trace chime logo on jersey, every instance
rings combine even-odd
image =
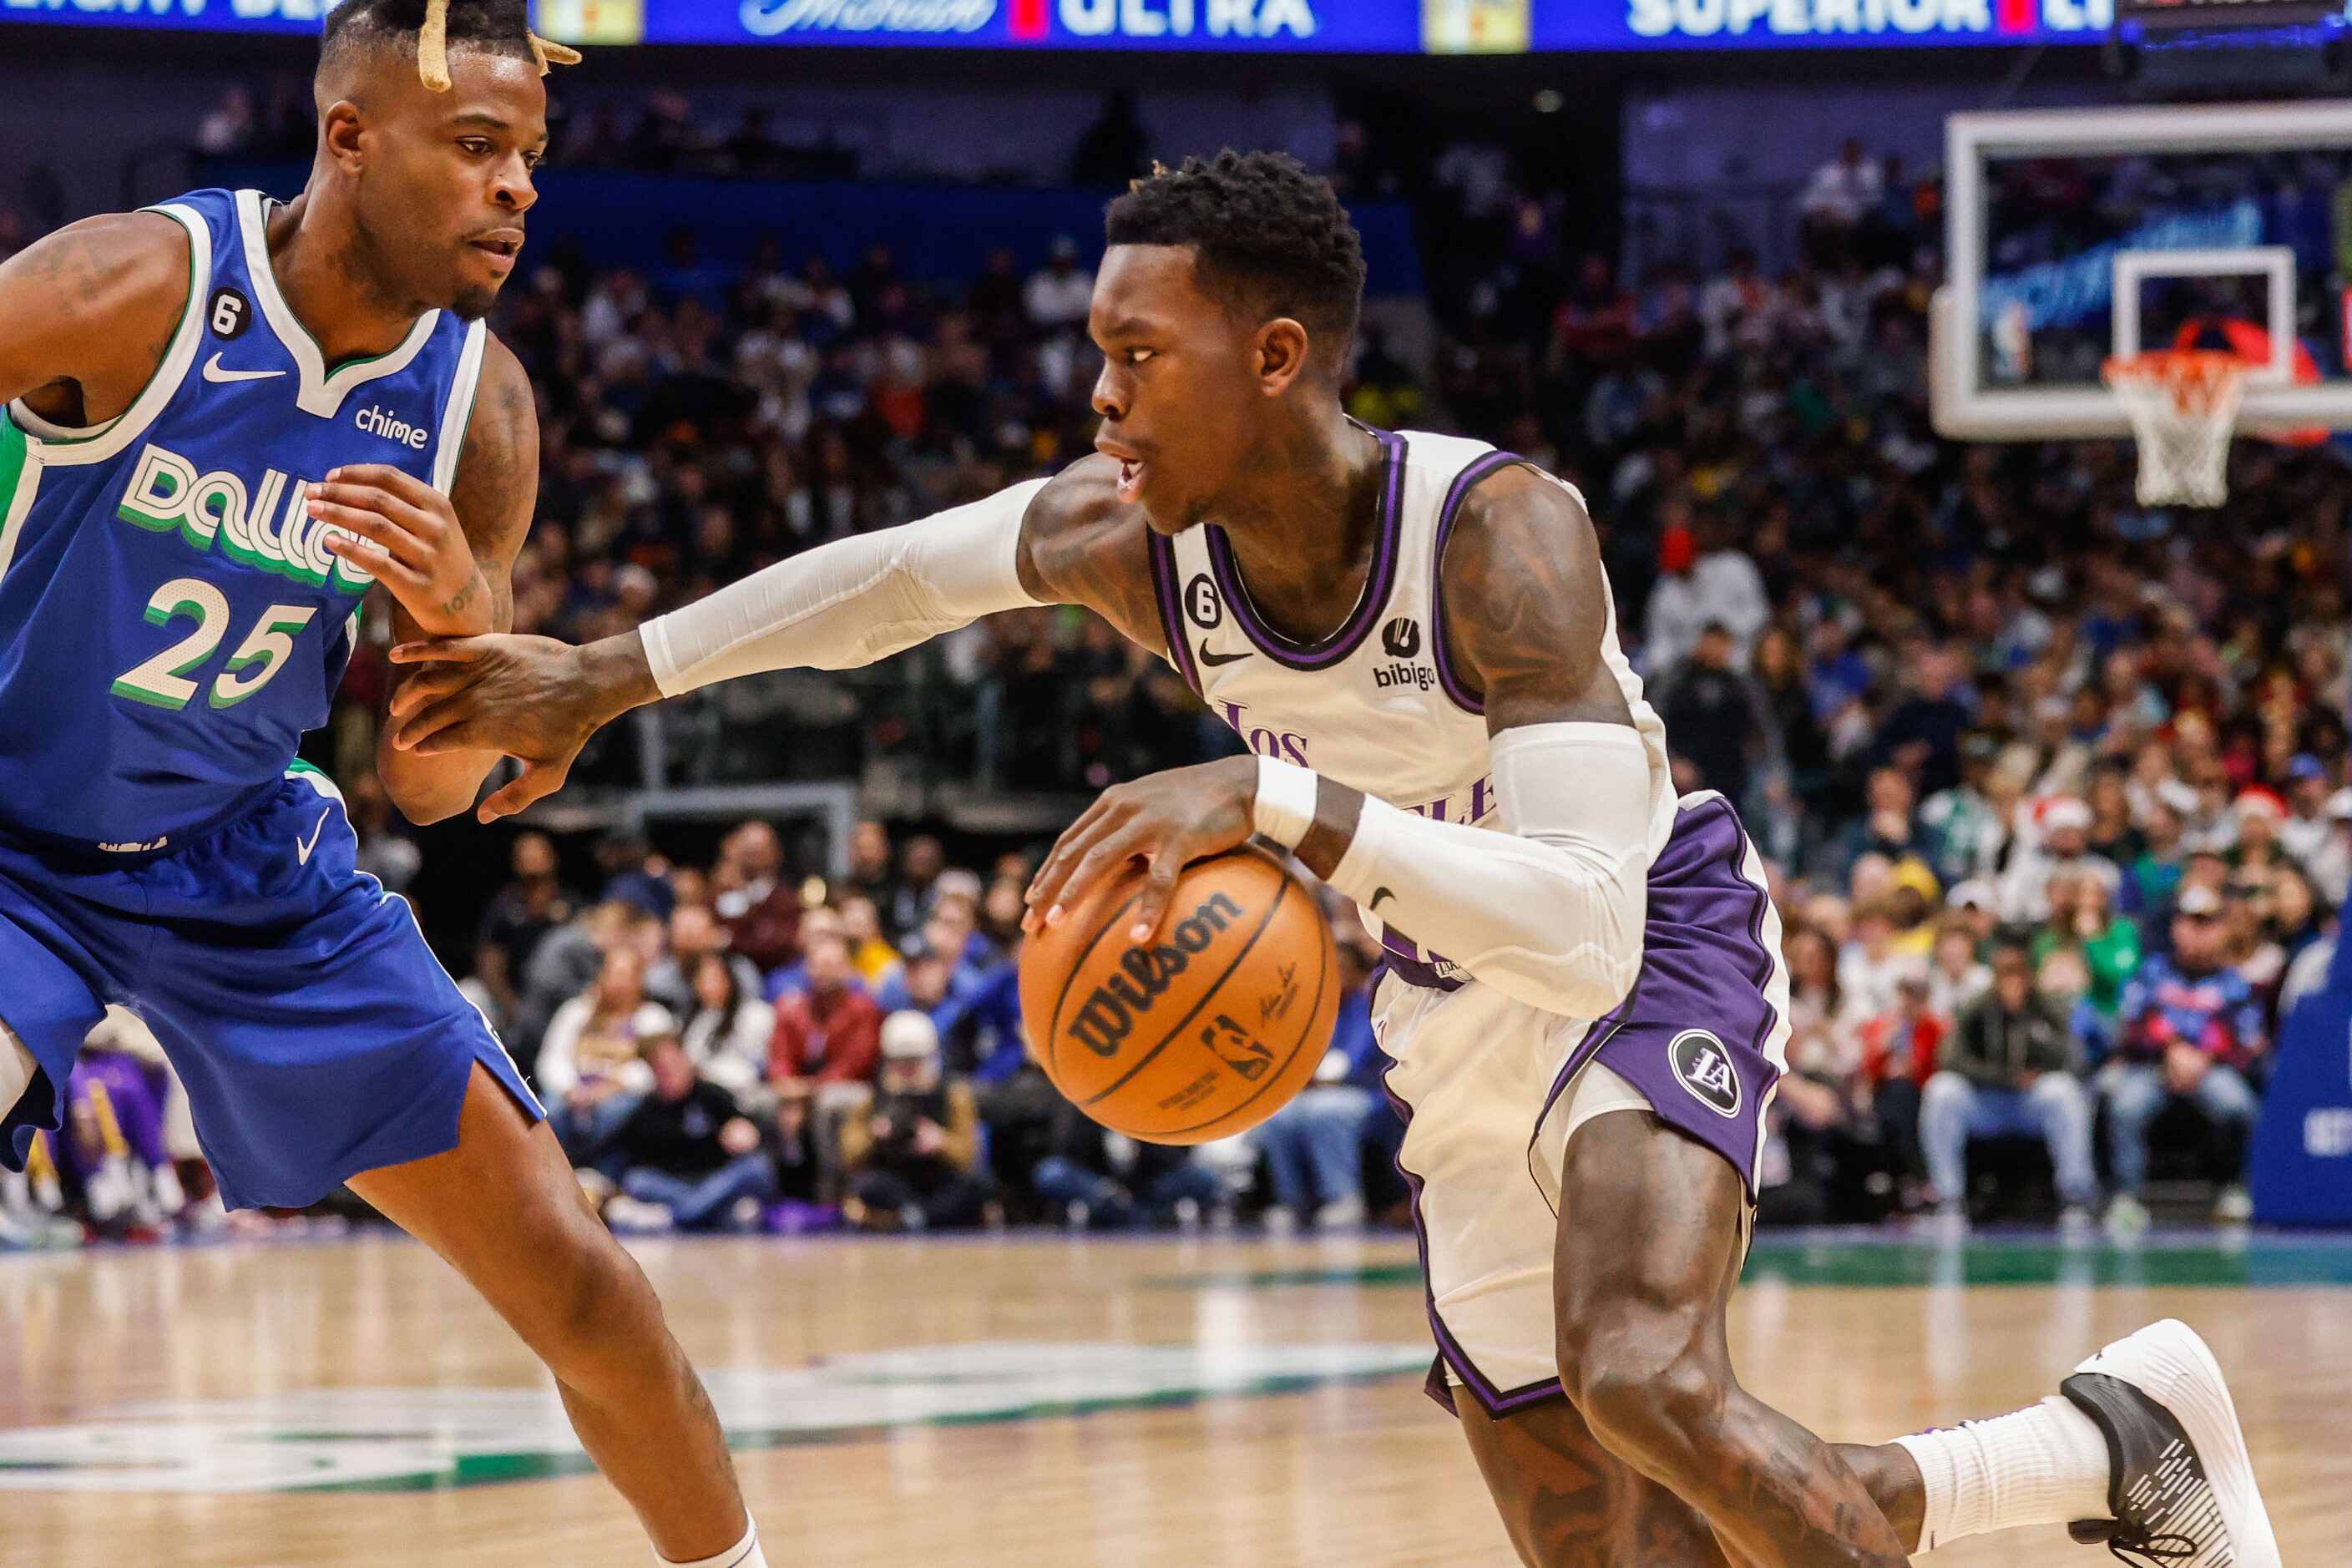
[[[1696,1099],[1719,1115],[1730,1120],[1738,1115],[1741,1102],[1741,1086],[1722,1040],[1708,1030],[1693,1028],[1678,1033],[1669,1044],[1669,1058],[1675,1076]]]
[[[304,504],[310,481],[291,479],[280,469],[265,468],[257,486],[250,491],[242,477],[224,469],[200,473],[193,462],[151,442],[143,449],[116,509],[118,517],[142,529],[159,533],[177,531],[189,549],[207,553],[218,540],[222,554],[257,569],[316,585],[332,584],[337,593],[362,595],[374,581],[371,574],[327,552],[326,540],[345,531],[310,516]]]
[[[362,408],[354,416],[354,426],[360,431],[399,443],[417,451],[425,449],[428,433],[424,426],[412,424],[380,407],[371,405]]]

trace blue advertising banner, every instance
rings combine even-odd
[[[1806,47],[2096,43],[2115,21],[2115,0],[535,0],[542,32],[582,44],[680,43],[1041,49],[1207,50],[1243,53],[1439,53],[1705,49],[1711,52]],[[0,19],[223,31],[297,33],[315,30],[331,0],[0,0]]]
[[[328,6],[320,0],[0,0],[0,20],[117,26],[160,29],[262,33],[316,34]]]
[[[1257,52],[1418,52],[1423,48],[1422,0],[646,0],[644,37],[646,42],[747,42],[932,47],[1230,50]]]

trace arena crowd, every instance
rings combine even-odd
[[[2227,507],[2208,513],[2138,507],[2123,443],[1961,447],[1937,438],[1926,413],[1925,310],[1939,272],[1937,190],[1851,152],[1800,197],[1795,260],[1769,273],[1748,252],[1622,280],[1499,150],[1467,146],[1405,175],[1371,167],[1343,134],[1342,185],[1405,195],[1444,246],[1430,267],[1440,352],[1418,369],[1370,331],[1358,351],[1349,406],[1374,426],[1457,429],[1493,440],[1579,483],[1601,531],[1623,639],[1666,722],[1685,786],[1730,795],[1770,866],[1793,993],[1762,1201],[1767,1223],[2030,1214],[2131,1235],[2160,1217],[2244,1219],[2243,1156],[2282,1017],[2325,973],[2351,872],[2345,528],[2352,479],[2329,447],[2239,443]],[[929,834],[861,823],[843,879],[793,862],[772,823],[742,822],[709,865],[676,865],[626,836],[600,846],[596,885],[571,884],[542,835],[513,837],[510,879],[483,914],[468,985],[530,1073],[585,1183],[617,1228],[946,1228],[1002,1224],[1361,1226],[1403,1214],[1367,993],[1378,946],[1335,908],[1353,984],[1316,1086],[1256,1135],[1198,1152],[1142,1147],[1104,1133],[1056,1096],[1024,1054],[1014,976],[1020,892],[1040,845],[961,868]],[[1066,463],[1089,447],[1087,272],[1073,245],[1025,277],[1007,254],[953,287],[907,279],[878,246],[844,276],[769,243],[742,268],[709,263],[683,230],[650,274],[549,265],[511,292],[495,324],[528,365],[543,404],[541,507],[516,574],[516,627],[578,640],[605,636],[825,540],[908,521]],[[944,667],[961,704],[996,716],[995,787],[1076,793],[1234,747],[1176,676],[1084,613],[1040,609],[962,633]],[[219,1223],[164,1074],[127,1017],[93,1037],[65,1134],[0,1193],[0,1242]],[[374,652],[354,661],[335,750],[362,767],[386,668]],[[372,869],[401,887],[418,851],[355,787]]]

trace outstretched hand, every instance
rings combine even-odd
[[[498,752],[521,762],[524,772],[482,802],[477,816],[485,823],[517,812],[563,786],[570,767],[591,735],[611,718],[645,699],[625,669],[603,671],[595,656],[604,644],[583,648],[533,636],[487,635],[404,643],[391,650],[393,663],[415,667],[391,699],[388,710],[394,749],[426,756],[465,751]]]
[[[1024,928],[1032,931],[1055,925],[1101,881],[1140,859],[1148,868],[1128,937],[1130,942],[1147,941],[1159,927],[1172,901],[1181,872],[1188,864],[1233,849],[1251,837],[1258,764],[1254,757],[1241,756],[1158,773],[1110,788],[1063,834],[1027,890]]]

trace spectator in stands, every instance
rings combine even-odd
[[[921,1015],[901,1013],[885,1020],[879,1076],[862,1110],[853,1110],[843,1125],[841,1157],[849,1193],[843,1210],[851,1224],[876,1230],[968,1228],[985,1222],[996,1208],[992,1187],[978,1167],[978,1106],[969,1085],[944,1076],[935,1026]]]
[[[738,826],[722,843],[719,862],[713,874],[716,912],[730,930],[733,948],[763,971],[788,965],[798,957],[802,903],[797,888],[787,884],[782,843],[772,825],[752,820]]]
[[[2267,1047],[2267,1029],[2258,997],[2243,975],[2227,961],[2221,896],[2200,883],[2182,888],[2171,926],[2171,952],[2148,954],[2123,995],[2119,1022],[2120,1063],[2106,1085],[2111,1169],[2117,1193],[2107,1215],[2111,1228],[2128,1233],[2145,1229],[2148,1218],[2141,1198],[2149,1172],[2149,1127],[2170,1100],[2191,1102],[2214,1124],[2225,1145],[2225,1167],[2232,1173],[2216,1205],[2221,1218],[2241,1222],[2252,1213],[2242,1184],[2242,1164],[2259,1101],[2245,1074]]]
[[[1915,798],[1954,787],[1960,781],[1959,742],[1974,718],[1962,692],[1960,662],[1948,647],[1924,643],[1914,649],[1908,659],[1910,692],[1887,716],[1878,734],[1877,754],[1901,769],[1913,784]]]
[[[2138,924],[2111,910],[2112,888],[2096,871],[2067,868],[2053,875],[2045,889],[2050,913],[2032,939],[2032,955],[2037,968],[2053,950],[2065,946],[2082,953],[2090,982],[2085,999],[2105,1019],[2112,1023],[2126,986],[2139,969],[2142,954]]]
[[[68,1077],[64,1129],[51,1147],[79,1190],[79,1206],[97,1236],[152,1239],[185,1205],[185,1194],[165,1139],[165,1100],[176,1089],[169,1062],[151,1032],[135,1016],[112,1005],[88,1037]]]
[[[888,905],[896,884],[889,836],[884,823],[868,818],[856,822],[850,837],[847,870],[837,890],[844,903],[850,898],[863,897],[879,908]]]
[[[661,926],[636,906],[615,901],[595,905],[538,941],[523,970],[520,1017],[508,1041],[520,1065],[533,1069],[551,1020],[565,1004],[591,988],[603,973],[609,953],[625,947],[636,956],[641,967],[650,967],[661,949]]]
[[[699,1075],[677,1035],[666,1032],[647,1037],[640,1050],[651,1087],[611,1132],[599,1156],[620,1169],[621,1194],[605,1205],[605,1216],[614,1230],[637,1231],[757,1228],[767,1204],[777,1196],[776,1173],[761,1148],[761,1133],[726,1089]]]
[[[647,969],[646,992],[681,1018],[690,1014],[697,1005],[698,978],[706,958],[717,958],[732,972],[738,990],[755,998],[762,992],[760,970],[746,958],[731,950],[730,934],[708,904],[681,902],[673,910],[667,924],[667,950]]]
[[[1937,1070],[1926,1082],[1920,1110],[1921,1137],[1942,1218],[1963,1223],[1967,1216],[1966,1147],[1969,1138],[2004,1132],[2039,1133],[2049,1150],[2068,1226],[2087,1229],[2097,1196],[2092,1153],[2090,1104],[2080,1076],[2082,1063],[2063,1015],[2036,991],[2032,955],[2024,944],[2007,941],[1996,946],[1991,958],[1992,987],[1963,1011],[1941,1048]]]
[[[1026,315],[1035,328],[1049,334],[1082,330],[1090,310],[1094,286],[1094,273],[1079,265],[1076,241],[1066,234],[1053,239],[1046,266],[1030,276],[1022,296]]]
[[[1898,1003],[1897,984],[1906,978],[1925,979],[1927,966],[1922,955],[1901,950],[1896,944],[1897,925],[1892,902],[1883,899],[1866,903],[1854,913],[1853,935],[1839,956],[1837,973],[1847,1017],[1856,1024],[1895,1011]]]
[[[599,975],[591,986],[558,1009],[547,1030],[536,1065],[537,1084],[552,1128],[576,1163],[585,1163],[651,1085],[642,1054],[645,1041],[677,1032],[675,1017],[644,993],[645,960],[637,948],[623,943],[607,952]]]
[[[1274,1197],[1265,1215],[1269,1228],[1286,1232],[1310,1215],[1318,1230],[1346,1230],[1361,1226],[1367,1215],[1362,1175],[1366,1130],[1373,1114],[1376,1091],[1386,1063],[1372,1028],[1368,989],[1371,965],[1360,947],[1345,942],[1339,947],[1341,995],[1332,1040],[1308,1085],[1252,1134],[1266,1163]]]
[[[842,934],[850,945],[853,965],[869,990],[880,990],[902,967],[902,954],[883,935],[878,907],[875,900],[864,894],[852,894],[842,899],[839,907]]]
[[[1954,1020],[1990,986],[1992,977],[1990,966],[1979,959],[1979,938],[1962,918],[1947,914],[1937,926],[1928,974],[1930,1008],[1944,1019]]]
[[[880,1056],[881,1010],[857,980],[844,937],[829,932],[812,942],[805,959],[806,989],[787,994],[777,1003],[769,1056],[769,1078],[775,1084],[810,1080],[819,1084],[859,1084],[871,1082]]]
[[[1882,165],[1865,155],[1858,139],[1849,137],[1837,154],[1816,168],[1799,198],[1798,208],[1802,220],[1807,256],[1817,266],[1835,266],[1847,259],[1855,233],[1883,198],[1885,176]]]
[[[2090,850],[2087,839],[2094,817],[2086,804],[2074,795],[2061,795],[2044,802],[2037,813],[2039,842],[2026,842],[2015,850],[2002,884],[2003,914],[2009,921],[2037,924],[2050,919],[2049,888],[2053,878],[2062,872],[2097,877],[2111,887],[2120,884],[2120,871],[2112,862]]]
[[[1762,695],[1748,674],[1731,667],[1733,638],[1719,621],[1705,626],[1688,658],[1672,671],[1656,700],[1675,752],[1696,766],[1702,787],[1720,792],[1736,804],[1746,801],[1752,769],[1766,762],[1765,748],[1769,734]]]
[[[745,983],[735,956],[718,951],[705,951],[695,963],[681,1042],[698,1074],[727,1089],[744,1103],[756,1103],[765,1081],[774,1031],[773,1008]]]
[[[882,909],[887,935],[901,942],[919,931],[929,914],[933,886],[946,867],[945,852],[938,838],[926,833],[910,837],[900,849],[898,880]]]
[[[554,846],[543,833],[527,831],[517,836],[509,854],[512,879],[493,897],[483,919],[476,946],[474,976],[487,994],[494,1020],[512,1033],[521,1025],[524,1001],[519,987],[530,959],[549,932],[572,920],[576,902],[561,886]]]
[[[1661,531],[1658,560],[1661,575],[1649,598],[1643,648],[1648,669],[1661,673],[1671,671],[1688,657],[1707,625],[1720,625],[1731,640],[1730,666],[1745,670],[1752,642],[1769,619],[1769,604],[1755,563],[1743,552],[1712,539],[1702,543],[1702,533],[1685,507],[1676,506]]]
[[[634,905],[656,920],[667,921],[677,904],[667,861],[656,855],[649,842],[638,832],[625,830],[608,834],[597,844],[596,858],[606,880],[599,902],[619,901]]]
[[[1038,1199],[1073,1229],[1122,1229],[1139,1224],[1174,1225],[1190,1229],[1207,1218],[1229,1215],[1222,1179],[1188,1147],[1144,1143],[1110,1132],[1056,1094],[1048,1152],[1032,1169],[1032,1186]]]

